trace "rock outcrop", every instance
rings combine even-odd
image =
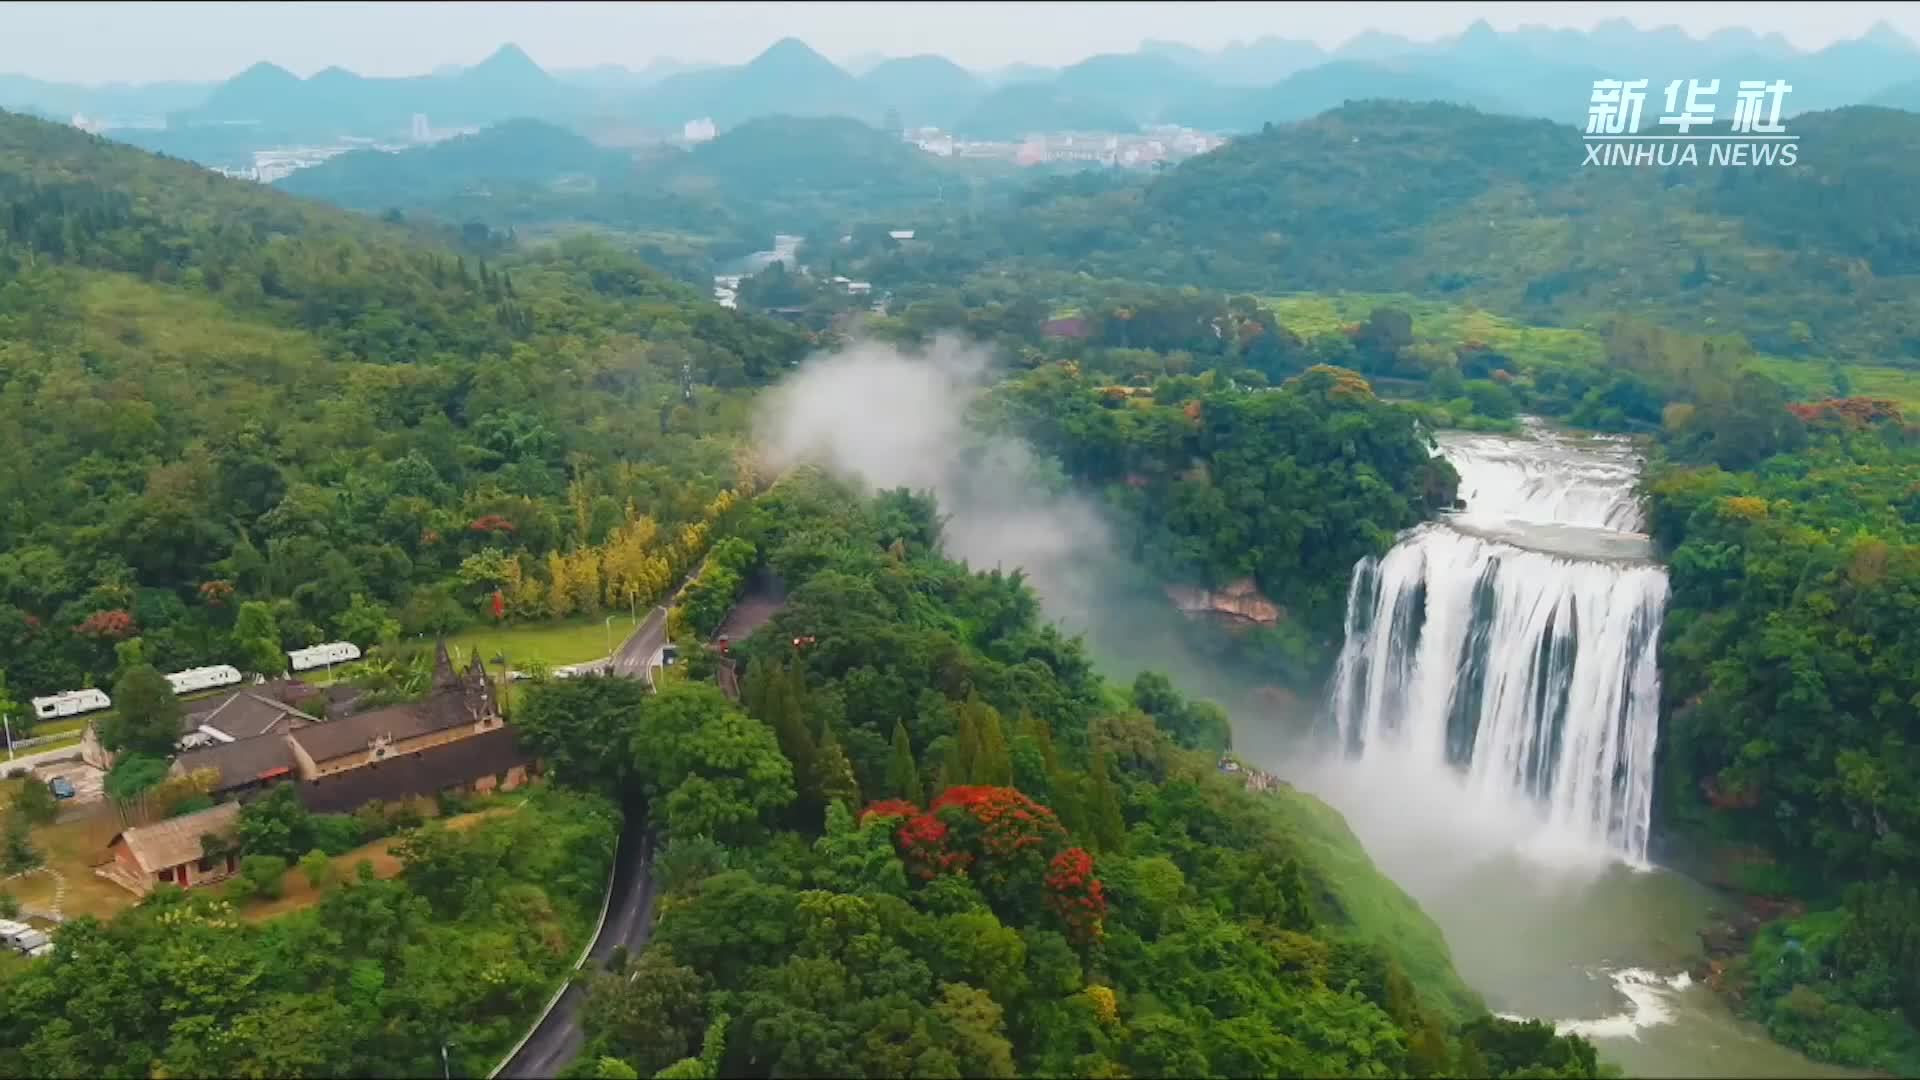
[[[1164,590],[1176,607],[1188,616],[1216,618],[1242,625],[1274,626],[1285,617],[1285,611],[1261,593],[1253,579],[1248,576],[1216,590],[1209,590],[1190,586],[1170,585]]]

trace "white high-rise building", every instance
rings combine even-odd
[[[686,122],[683,127],[683,137],[686,142],[693,143],[699,143],[713,139],[717,132],[716,126],[710,118],[702,118]]]
[[[411,122],[411,139],[416,142],[426,142],[431,141],[431,131],[426,114],[413,114]]]

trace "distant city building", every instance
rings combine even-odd
[[[686,122],[683,128],[683,139],[689,143],[701,143],[715,138],[717,131],[715,123],[709,117]]]
[[[922,151],[942,157],[952,157],[955,152],[955,141],[952,136],[936,132],[932,134],[923,134],[911,140]]]
[[[1209,151],[1223,144],[1225,140],[1176,127],[1159,127],[1142,134],[1069,133],[1032,133],[1017,141],[1004,142],[959,140],[934,128],[920,128],[905,133],[905,140],[925,152],[938,156],[1009,161],[1024,166],[1063,162],[1082,162],[1142,169]]]
[[[432,140],[432,132],[426,115],[417,113],[412,115],[411,126],[411,137],[414,142],[424,143]]]

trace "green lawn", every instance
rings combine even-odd
[[[1601,336],[1588,330],[1533,326],[1473,307],[1394,294],[1295,294],[1264,299],[1281,324],[1307,339],[1338,332],[1348,324],[1364,321],[1375,308],[1387,305],[1407,312],[1412,317],[1415,340],[1456,346],[1475,339],[1518,361],[1601,363],[1606,355]]]
[[[1845,365],[1843,369],[1850,384],[1850,393],[1855,396],[1890,399],[1901,404],[1909,417],[1920,413],[1920,371],[1873,365]],[[1812,399],[1828,398],[1833,392],[1830,370],[1823,361],[1799,361],[1774,357],[1764,357],[1753,362],[1751,366],[1765,373],[1793,390],[1797,396]]]
[[[77,733],[83,731],[93,716],[76,716],[72,717],[36,722],[31,729],[34,737],[48,736],[66,733]]]
[[[476,649],[490,667],[498,655],[504,654],[512,667],[523,670],[528,662],[539,661],[552,666],[570,665],[604,658],[632,632],[637,623],[626,614],[613,615],[609,624],[604,616],[534,624],[476,628],[449,637],[449,647],[454,651],[456,663],[466,663]]]
[[[1304,293],[1262,298],[1283,326],[1308,339],[1339,332],[1348,324],[1364,321],[1376,307],[1391,305],[1411,315],[1415,340],[1457,347],[1466,341],[1479,341],[1523,363],[1582,362],[1604,366],[1607,351],[1602,335],[1592,329],[1533,326],[1477,308],[1397,294],[1333,293]],[[1920,414],[1920,370],[1875,365],[1843,364],[1852,395],[1890,399],[1899,403],[1911,414]],[[1797,359],[1760,354],[1748,365],[1779,381],[1801,400],[1818,400],[1833,396],[1830,362],[1820,358]]]

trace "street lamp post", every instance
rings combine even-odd
[[[613,651],[611,647],[610,626],[614,615],[609,615],[603,623],[603,627],[606,652],[609,662],[611,662]]]

